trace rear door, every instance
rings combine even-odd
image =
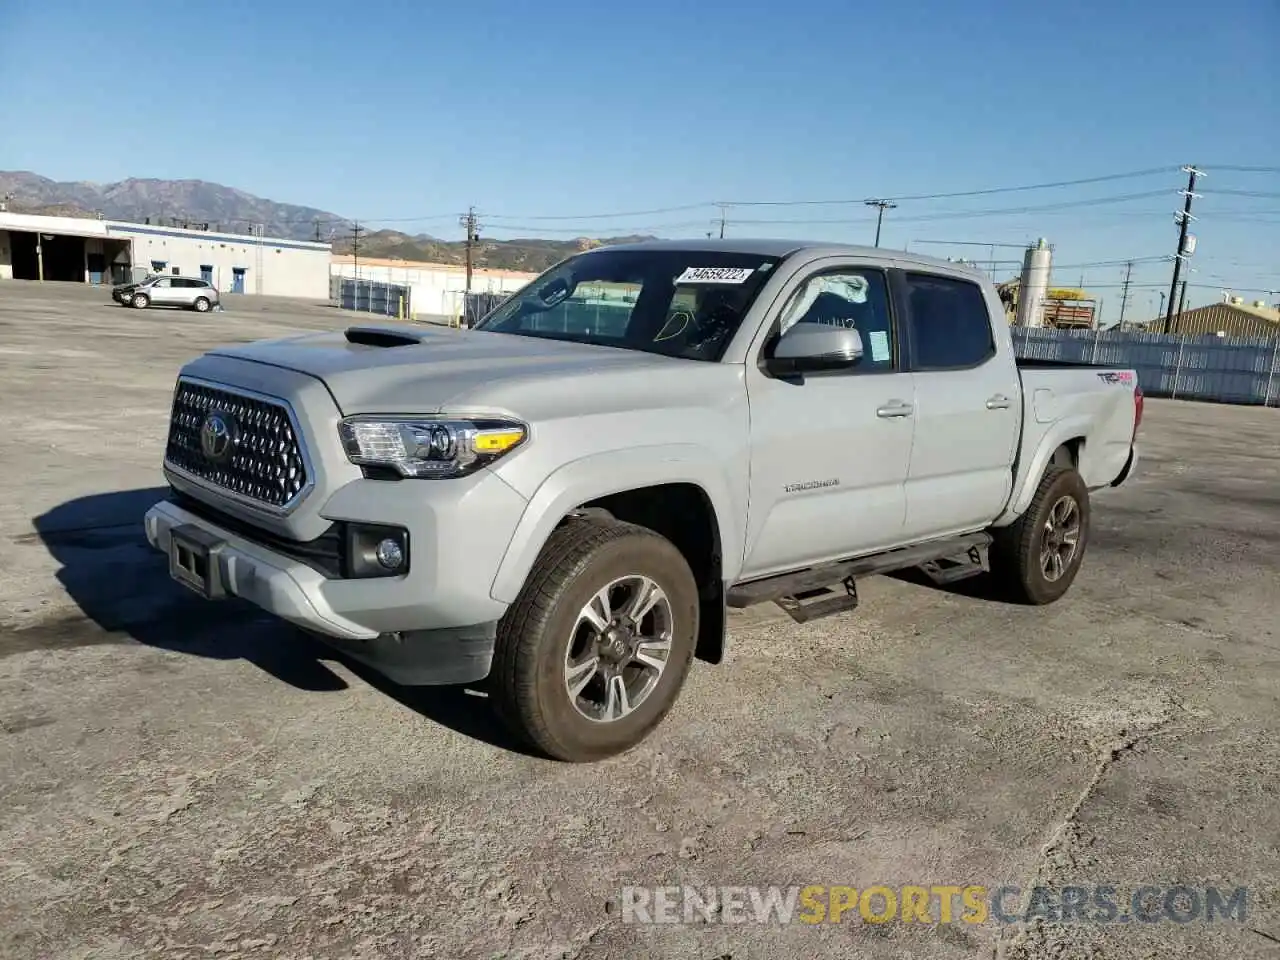
[[[894,277],[906,324],[908,364],[913,377],[916,406],[914,440],[906,488],[906,533],[912,541],[982,528],[1001,513],[1009,497],[1021,419],[1020,383],[1008,336],[995,337],[992,321],[1000,305],[990,303],[983,286],[970,278],[906,269]]]
[[[189,307],[193,303],[203,286],[200,281],[188,278],[174,278],[173,282],[174,290],[174,303]]]
[[[797,277],[779,297],[783,309],[767,324],[760,354],[766,356],[782,331],[794,323],[825,323],[855,326],[863,337],[864,357],[855,367],[783,379],[768,375],[751,356],[745,368],[751,420],[751,476],[743,577],[757,577],[898,545],[903,539],[905,487],[912,441],[913,379],[902,367],[887,271],[881,267],[828,259]]]

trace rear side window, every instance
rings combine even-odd
[[[995,348],[988,309],[981,288],[972,282],[947,277],[909,273],[905,277],[909,304],[911,340],[915,368],[920,369],[950,369],[976,366],[993,356]]]

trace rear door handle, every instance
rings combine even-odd
[[[989,398],[986,402],[986,408],[990,410],[1005,409],[1011,407],[1011,400],[1006,395],[998,394]]]
[[[893,400],[882,406],[876,409],[876,417],[885,418],[910,417],[913,413],[913,406],[902,401],[898,400]]]

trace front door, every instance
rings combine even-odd
[[[989,303],[978,283],[964,278],[906,272],[903,285],[916,399],[915,436],[907,487],[907,533],[912,540],[981,529],[1002,513],[1011,491],[1013,463],[1020,432],[1021,386],[1008,338],[994,338],[992,318],[1005,322],[998,302]]]
[[[233,274],[232,292],[238,294],[243,294],[245,287],[245,268],[233,268],[232,272]]]
[[[864,358],[852,368],[785,379],[773,378],[748,361],[746,373],[751,422],[751,477],[743,577],[758,577],[818,562],[872,552],[902,543],[905,512],[905,485],[913,438],[913,377],[902,368],[885,271],[849,263],[810,274],[796,284],[763,347],[765,352],[793,323],[829,323],[856,327],[864,341]]]
[[[213,281],[213,269],[212,265],[200,265],[200,278],[206,283],[212,285]]]
[[[147,291],[149,294],[153,303],[158,304],[169,304],[174,302],[174,291],[172,287],[173,280],[168,277],[162,277],[151,284]]]

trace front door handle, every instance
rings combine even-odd
[[[913,406],[902,401],[898,400],[892,400],[883,406],[877,408],[876,413],[877,417],[886,418],[908,417],[913,414]]]
[[[986,402],[986,408],[990,410],[1005,409],[1011,407],[1011,400],[1006,395],[998,394],[989,398]]]

